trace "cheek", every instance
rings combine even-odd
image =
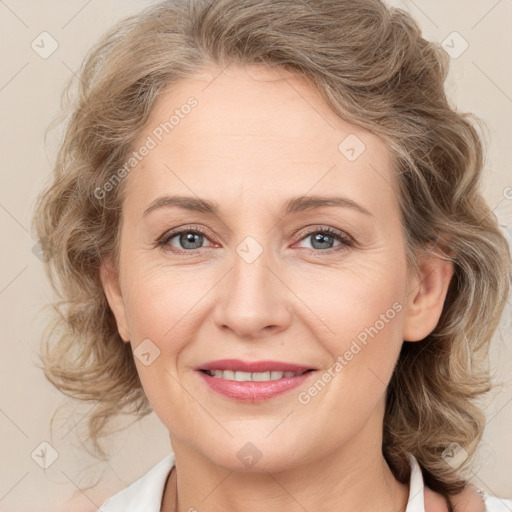
[[[371,416],[377,404],[381,403],[400,352],[404,319],[404,301],[403,284],[388,272],[386,276],[368,272],[365,279],[349,273],[332,280],[329,293],[310,295],[311,301],[308,305],[312,310],[323,312],[319,316],[328,328],[321,325],[315,328],[316,338],[330,357],[329,365],[318,376],[299,396],[299,403],[305,405],[304,414],[310,408],[315,410],[315,415],[324,418],[323,429],[355,434],[361,427],[361,422]]]
[[[334,388],[341,387],[345,390],[350,389],[354,399],[362,399],[364,393],[381,394],[389,381],[403,341],[402,335],[404,320],[406,262],[397,254],[386,258],[376,258],[366,263],[331,272],[321,287],[317,286],[319,281],[315,279],[315,288],[309,288],[309,293],[305,286],[298,291],[297,295],[307,297],[307,307],[317,315],[309,325],[310,330],[321,343],[330,356],[333,365],[337,360],[336,367],[330,366],[336,376]]]
[[[321,322],[326,334],[324,338],[333,340],[334,349],[338,340],[342,342],[355,338],[360,334],[362,339],[369,328],[376,336],[373,326],[379,331],[399,333],[402,317],[400,313],[405,305],[406,273],[405,261],[400,261],[400,255],[390,256],[386,258],[373,258],[355,265],[347,265],[342,268],[333,268],[327,273],[312,275],[307,279],[300,275],[295,276],[292,285],[298,296],[305,299],[305,305],[316,314],[316,323]]]
[[[174,341],[182,338],[176,334],[190,326],[194,316],[201,306],[201,301],[212,289],[212,282],[201,269],[183,268],[157,265],[147,269],[133,265],[127,272],[126,283],[127,292],[125,302],[129,326],[133,341],[137,342],[145,338],[154,339],[156,344],[161,344],[170,339]]]
[[[191,343],[197,330],[198,316],[202,304],[201,298],[205,296],[210,288],[201,275],[191,269],[176,269],[154,266],[149,269],[143,265],[133,265],[127,268],[125,280],[127,293],[125,303],[135,362],[143,388],[152,408],[164,424],[193,425],[194,421],[191,411],[188,394],[183,392],[181,381],[182,373],[179,367],[180,356]],[[138,356],[142,351],[143,345],[151,353],[151,363],[146,365]]]

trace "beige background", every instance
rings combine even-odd
[[[31,252],[36,240],[32,239],[29,228],[34,199],[50,171],[61,129],[50,132],[46,146],[43,138],[45,129],[58,112],[61,91],[65,82],[78,67],[88,49],[113,22],[150,4],[149,0],[80,0],[33,2],[26,0],[0,0],[0,33],[3,59],[0,70],[1,148],[0,226],[2,243],[0,274],[0,303],[2,342],[0,408],[0,511],[19,512],[37,510],[41,512],[96,510],[103,500],[141,475],[167,454],[170,448],[167,432],[154,414],[115,436],[111,443],[115,454],[109,464],[97,462],[81,449],[78,434],[83,431],[87,414],[95,404],[71,404],[67,416],[59,417],[54,437],[50,438],[49,421],[56,407],[66,401],[45,379],[41,371],[35,367],[40,337],[47,313],[41,308],[52,298],[41,261]],[[510,63],[512,44],[512,0],[409,0],[392,2],[409,10],[420,23],[427,38],[440,42],[446,39],[452,53],[461,51],[465,42],[452,32],[457,31],[470,46],[453,61],[446,89],[459,110],[475,112],[488,126],[488,153],[484,191],[510,241],[512,234],[512,188],[510,165],[512,158],[512,74]],[[487,398],[488,423],[473,481],[501,497],[512,497],[512,378],[507,370],[512,366],[511,303],[509,299],[507,311],[492,347],[492,367],[505,386]],[[44,471],[30,456],[42,441],[49,441],[58,454],[56,461]],[[58,42],[58,49],[44,60],[30,45],[44,30]],[[101,478],[96,489],[85,489],[91,478]]]

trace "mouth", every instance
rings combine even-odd
[[[196,368],[204,383],[213,391],[235,401],[253,403],[265,401],[291,390],[303,384],[316,369],[304,365],[275,361],[256,361],[252,362],[230,359],[225,359],[204,363]]]
[[[218,369],[212,370],[204,369],[200,369],[200,371],[211,377],[227,380],[241,382],[263,382],[279,380],[285,378],[297,377],[305,374],[316,370],[313,369],[308,369],[300,372],[284,371],[249,372],[245,371],[222,370]]]

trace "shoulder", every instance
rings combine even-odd
[[[458,494],[452,497],[452,503],[454,504],[455,512],[512,512],[512,500],[506,499],[502,499],[484,492],[483,495],[479,493],[476,486],[470,483],[468,483],[464,489]]]
[[[415,505],[406,509],[406,512],[420,511],[425,512],[448,512],[448,506],[443,496],[428,488],[424,483],[421,469],[417,460],[410,452],[408,456],[411,468],[410,485],[410,496],[409,503]],[[454,512],[512,512],[512,499],[499,498],[484,492],[482,496],[475,485],[468,483],[461,492],[450,497]]]
[[[495,496],[485,494],[485,500],[486,512],[512,512],[512,499],[502,499]]]
[[[468,484],[460,493],[451,497],[451,501],[454,507],[454,512],[512,512],[512,500],[503,499],[484,493],[484,500],[478,492],[476,486]],[[448,512],[448,508],[444,499],[441,495],[433,491],[426,486],[424,490],[425,512]]]

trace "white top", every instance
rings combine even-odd
[[[129,486],[123,489],[110,498],[99,508],[97,512],[160,512],[166,480],[175,463],[174,454],[170,454],[153,467],[145,474]],[[406,512],[425,512],[424,503],[424,485],[421,470],[415,457],[409,454],[409,458],[411,466],[410,489]],[[487,512],[512,512],[512,500],[499,498],[485,494],[484,496]]]

